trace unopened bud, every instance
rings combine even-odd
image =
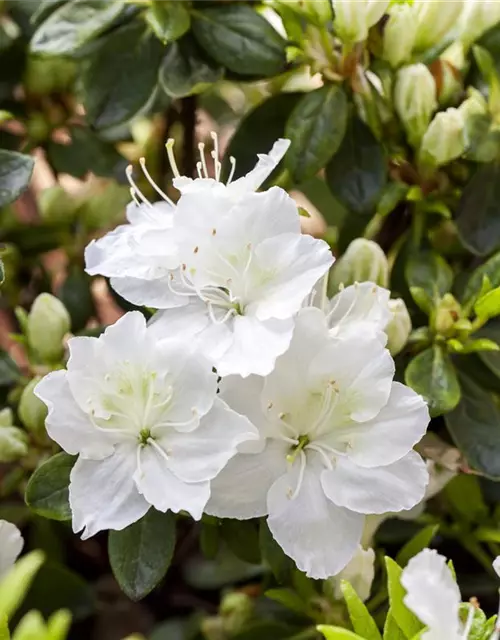
[[[481,92],[471,86],[468,90],[468,97],[458,108],[458,110],[462,115],[466,124],[471,119],[478,116],[487,115],[489,111],[487,102]]]
[[[383,59],[389,62],[392,67],[397,67],[410,60],[415,40],[418,25],[413,6],[406,4],[393,4],[389,10],[389,18],[384,27],[383,38],[383,51],[382,55]]]
[[[358,550],[346,567],[337,575],[327,580],[325,584],[326,589],[331,591],[331,594],[335,600],[341,600],[343,597],[341,587],[342,580],[348,581],[354,589],[359,597],[364,602],[369,598],[371,589],[375,574],[375,554],[372,548],[364,550],[360,545]]]
[[[389,302],[389,308],[393,316],[385,329],[388,339],[387,347],[393,357],[397,355],[405,346],[412,329],[411,319],[405,303],[402,299],[391,299]]]
[[[27,326],[27,336],[29,345],[44,362],[56,362],[61,359],[64,352],[63,341],[64,336],[70,331],[71,321],[69,314],[61,301],[53,295],[46,293],[42,293],[35,300],[29,314]]]
[[[235,634],[241,631],[252,616],[254,612],[254,606],[252,598],[243,592],[233,592],[224,596],[221,602],[220,609],[220,615],[222,616],[224,629],[230,634]]]
[[[463,0],[447,0],[443,1],[423,0],[415,0],[413,4],[415,10],[415,14],[418,26],[415,41],[415,49],[419,51],[425,51],[433,48],[440,44],[443,40],[450,32],[452,28],[457,22],[460,16],[463,4]]]
[[[438,113],[431,122],[423,138],[420,151],[420,162],[424,165],[429,165],[437,167],[445,165],[462,155],[466,148],[465,124],[463,115],[457,108],[450,108],[445,111]]]
[[[466,46],[470,46],[473,42],[480,38],[484,33],[497,24],[500,20],[500,3],[496,0],[466,0],[459,22],[459,33],[458,37]]]
[[[429,69],[423,64],[419,63],[402,68],[397,75],[394,97],[396,110],[403,124],[409,141],[412,146],[417,147],[428,128],[432,115],[437,108],[436,89],[436,83]]]
[[[0,411],[0,427],[5,427],[14,425],[13,424],[13,413],[12,411],[8,406]]]
[[[332,0],[334,12],[334,27],[337,34],[344,42],[355,43],[366,40],[368,36],[368,30],[382,18],[389,4],[389,0]]]
[[[28,440],[27,435],[22,429],[12,426],[2,426],[0,429],[0,462],[5,463],[16,461],[28,454]]]
[[[439,67],[440,83],[438,95],[439,104],[445,106],[456,102],[463,90],[463,80],[469,65],[462,42],[456,41],[442,53],[438,61]]]
[[[47,414],[47,407],[34,393],[34,389],[42,377],[34,377],[24,389],[21,396],[18,408],[19,417],[26,428],[33,433],[38,434],[43,433],[45,426],[45,421]]]
[[[358,282],[364,282],[369,281],[384,287],[388,286],[389,272],[388,262],[384,252],[376,242],[362,238],[358,238],[351,242],[343,256],[336,263],[332,270],[330,283],[332,290],[337,290],[341,284],[348,286]]]
[[[449,338],[454,332],[454,324],[461,318],[462,312],[461,306],[452,294],[446,293],[439,303],[433,315],[434,316],[432,322],[434,330],[438,334]]]

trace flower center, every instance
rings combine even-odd
[[[287,456],[287,462],[293,464],[300,452],[304,450],[310,442],[308,435],[302,435],[298,437],[298,444],[291,447],[291,452]]]

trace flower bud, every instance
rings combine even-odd
[[[358,238],[351,242],[343,256],[336,262],[332,270],[331,279],[331,287],[337,290],[340,285],[348,286],[357,282],[362,282],[369,281],[384,287],[388,287],[389,271],[388,262],[385,254],[378,244],[373,241],[362,238]]]
[[[467,92],[469,97],[458,107],[458,111],[463,115],[465,123],[477,116],[487,115],[489,111],[487,102],[482,94],[477,89],[470,87]]]
[[[332,0],[334,12],[334,28],[339,37],[345,42],[356,43],[367,39],[369,28],[378,22],[384,14],[389,4],[389,0]]]
[[[438,100],[441,105],[447,105],[452,102],[456,102],[463,89],[463,79],[468,67],[468,63],[462,42],[456,41],[444,51],[439,60],[441,80],[439,89]]]
[[[14,425],[13,424],[13,413],[12,411],[8,406],[0,411],[0,427],[5,427]]]
[[[45,421],[47,414],[47,407],[34,393],[34,389],[42,377],[34,377],[23,390],[19,403],[18,410],[19,417],[26,428],[31,432],[37,434],[43,433],[45,426]]]
[[[453,336],[455,323],[461,318],[462,310],[460,305],[452,294],[448,293],[443,296],[433,314],[432,321],[433,328],[437,334],[447,337]]]
[[[389,302],[389,307],[393,317],[388,324],[385,329],[388,339],[387,346],[392,356],[397,355],[405,346],[412,329],[411,319],[405,303],[402,299],[391,299]]]
[[[437,167],[445,165],[462,155],[466,148],[465,124],[463,115],[457,108],[450,108],[445,111],[438,113],[433,119],[423,137],[420,152],[420,160],[422,164],[429,165]]]
[[[244,593],[240,592],[233,592],[224,596],[221,602],[220,609],[220,614],[223,620],[223,626],[225,631],[232,635],[240,632],[248,621],[252,616],[254,611],[254,606],[251,597]]]
[[[360,545],[358,550],[346,567],[337,575],[327,580],[327,589],[331,589],[334,600],[341,600],[343,597],[341,587],[341,583],[344,579],[349,582],[363,602],[369,598],[372,584],[374,579],[375,571],[375,554],[372,548],[364,550]]]
[[[397,67],[410,60],[418,25],[413,6],[406,4],[393,4],[389,10],[389,19],[384,27],[383,40],[383,49],[382,58],[390,63],[391,67]]]
[[[415,39],[415,49],[419,51],[424,51],[433,48],[441,43],[448,34],[459,18],[463,4],[463,0],[448,0],[444,1],[422,0],[415,0],[413,4],[417,23],[417,31]]]
[[[409,141],[412,146],[417,147],[428,128],[433,112],[437,109],[436,88],[436,83],[429,69],[423,64],[419,63],[402,68],[397,75],[394,96],[395,108],[403,124]]]
[[[0,462],[5,463],[16,461],[28,454],[28,441],[27,434],[20,428],[12,426],[2,426],[0,429]]]
[[[27,330],[27,336],[29,345],[43,361],[56,362],[62,357],[64,351],[63,338],[70,330],[71,320],[68,312],[60,300],[49,293],[42,293],[35,300],[28,317]]]
[[[466,46],[470,46],[473,42],[480,38],[484,33],[497,24],[500,20],[500,3],[496,0],[466,0],[460,19],[459,26],[459,33],[458,37]]]

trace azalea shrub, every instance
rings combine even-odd
[[[0,637],[16,640],[426,640],[499,640],[500,505],[500,3],[486,0],[241,0],[3,0],[0,13]]]

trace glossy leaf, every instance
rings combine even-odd
[[[383,640],[407,640],[405,635],[398,625],[393,615],[390,609],[386,617],[385,626],[384,624]]]
[[[38,467],[32,475],[27,485],[25,497],[26,503],[33,511],[46,518],[57,520],[71,520],[71,511],[69,503],[69,487],[71,470],[77,458],[63,452],[57,454]]]
[[[364,640],[362,637],[353,632],[343,628],[327,625],[320,625],[316,628],[325,636],[326,640]]]
[[[499,287],[488,292],[483,296],[478,299],[474,305],[474,313],[483,321],[493,318],[500,315],[500,287]]]
[[[137,21],[115,31],[106,38],[103,43],[92,55],[85,66],[82,78],[83,99],[88,121],[97,129],[104,129],[117,126],[128,121],[140,112],[150,101],[156,89],[158,69],[163,51],[163,46],[154,35],[148,32],[141,23]]]
[[[181,2],[169,0],[152,0],[151,4],[145,15],[145,19],[153,30],[155,34],[161,41],[166,43],[176,40],[182,36],[189,30],[191,22],[190,14],[186,6]]]
[[[283,584],[288,584],[291,582],[293,573],[295,568],[295,563],[286,555],[282,549],[274,539],[265,520],[262,520],[260,527],[260,543],[262,558],[265,563],[269,566],[277,581]]]
[[[229,4],[225,6],[207,8],[193,12],[194,18],[192,28],[195,37],[206,52],[216,61],[237,74],[264,77],[274,76],[282,72],[285,68],[286,61],[285,50],[285,41],[264,18],[248,5],[242,4]]]
[[[367,640],[381,640],[381,635],[373,618],[370,614],[366,606],[362,601],[350,583],[343,580],[341,584],[342,593],[347,606],[352,626],[355,632]]]
[[[221,535],[232,552],[239,558],[247,562],[256,564],[260,563],[261,557],[259,545],[259,531],[258,526],[255,521],[250,520],[246,521],[241,521],[229,519],[223,519],[221,522],[220,531]]]
[[[177,98],[199,93],[203,91],[223,77],[224,70],[221,66],[207,58],[191,36],[186,36],[168,46],[159,70],[159,82],[165,93],[173,98]]]
[[[402,569],[395,561],[388,557],[385,558],[387,572],[390,610],[395,621],[407,638],[412,638],[424,627],[413,613],[406,607],[403,600],[406,592],[400,581],[401,577]]]
[[[12,151],[0,150],[0,208],[16,200],[28,187],[34,167],[34,160],[29,156]]]
[[[476,268],[468,280],[463,293],[462,298],[466,303],[475,297],[480,293],[483,283],[485,277],[487,277],[492,287],[495,288],[500,286],[500,252],[493,255],[483,264]]]
[[[460,388],[454,366],[445,350],[440,345],[433,345],[419,354],[411,360],[405,371],[405,382],[417,392],[422,395],[428,404],[431,415],[436,416],[451,411],[456,407],[460,399]]]
[[[337,152],[330,161],[326,168],[326,180],[333,195],[353,213],[366,215],[374,212],[386,182],[387,174],[385,154],[383,148],[374,136],[370,129],[358,117],[352,117],[348,123],[346,132],[341,145]]]
[[[9,386],[19,381],[21,377],[21,372],[17,365],[7,352],[0,350],[0,387],[5,386]]]
[[[163,513],[151,508],[142,519],[121,531],[110,531],[108,545],[109,558],[113,573],[118,583],[127,596],[133,600],[138,600],[146,596],[164,577],[170,565],[175,545],[175,516],[171,512]]]
[[[291,142],[290,148],[285,157],[285,165],[290,171],[295,181],[299,183],[315,176],[329,161],[339,148],[346,131],[348,107],[347,98],[343,89],[339,85],[331,84],[325,84],[324,86],[308,93],[299,101],[290,116],[286,125],[285,135]]]
[[[453,271],[446,261],[437,252],[426,250],[411,255],[406,263],[405,276],[410,290],[414,287],[419,288],[425,292],[430,300],[433,301],[451,290],[453,279]]]
[[[76,333],[84,329],[91,318],[95,313],[95,307],[93,297],[91,290],[91,278],[80,268],[75,266],[71,269],[57,294],[70,314],[71,320],[71,332]]]

